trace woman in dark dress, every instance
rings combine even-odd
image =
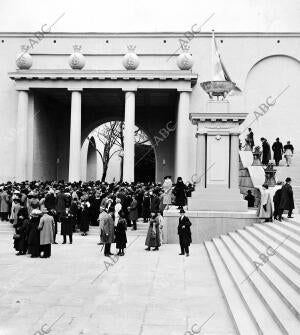
[[[153,212],[151,212],[151,218],[150,216],[149,226],[145,243],[145,245],[148,247],[144,250],[150,251],[151,249],[149,248],[153,247],[154,248],[153,251],[159,250],[160,244],[161,246],[160,239],[159,226],[159,222],[156,218],[156,214]]]
[[[122,256],[124,256],[124,249],[126,248],[127,238],[126,233],[127,227],[127,223],[125,218],[125,214],[123,211],[119,211],[119,219],[117,225],[115,229],[115,236],[116,248],[119,249],[117,255]]]
[[[182,178],[178,176],[177,181],[177,182],[174,189],[175,201],[175,205],[178,206],[178,209],[184,208],[182,207],[185,206],[186,202],[186,186],[183,182]]]
[[[31,217],[29,221],[29,225],[28,244],[28,253],[31,254],[31,258],[35,258],[40,256],[40,230],[38,229],[41,215],[41,211],[37,209],[33,209],[31,213]]]
[[[89,201],[85,200],[83,200],[81,207],[82,207],[81,214],[80,229],[82,232],[81,236],[86,236],[88,231],[89,231],[90,219],[90,213],[89,209],[90,205]]]
[[[19,238],[14,239],[14,248],[19,252],[15,255],[25,255],[27,251],[27,235],[29,222],[28,215],[28,211],[26,207],[22,204],[17,217],[17,222],[14,226],[16,234]]]

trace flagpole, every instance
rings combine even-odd
[[[212,33],[211,46],[211,80],[214,80],[214,41],[215,37],[214,33],[214,29],[212,29]]]

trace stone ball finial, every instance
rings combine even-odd
[[[178,66],[180,70],[189,70],[192,68],[193,64],[193,60],[192,56],[189,52],[190,46],[188,43],[183,43],[181,46],[182,52],[177,58],[177,66]]]
[[[33,61],[32,56],[28,53],[30,47],[27,45],[22,45],[21,48],[21,53],[17,56],[16,63],[17,67],[22,70],[26,70],[30,69],[33,63]]]
[[[140,62],[139,59],[138,55],[135,52],[136,45],[128,45],[127,48],[128,48],[128,52],[124,55],[122,63],[125,69],[128,70],[134,70],[138,67]]]
[[[69,64],[72,69],[77,69],[81,70],[85,65],[86,61],[84,56],[81,52],[81,45],[75,45],[73,46],[74,52],[70,55],[69,60]]]

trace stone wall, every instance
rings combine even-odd
[[[248,168],[244,168],[242,163],[240,159],[239,166],[239,184],[240,192],[245,196],[247,195],[247,191],[251,189],[252,193],[255,197],[255,207],[257,207],[260,202],[260,192],[258,188],[254,187],[254,186],[249,173]]]

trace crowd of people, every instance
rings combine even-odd
[[[17,255],[29,254],[33,257],[43,257],[47,258],[51,256],[51,244],[57,244],[58,222],[62,224],[60,233],[63,238],[63,244],[67,244],[67,236],[71,245],[73,241],[72,234],[79,229],[82,236],[86,236],[89,230],[90,225],[99,226],[100,232],[101,244],[105,245],[103,253],[107,256],[111,255],[110,246],[112,242],[116,243],[119,255],[123,255],[127,240],[126,235],[127,226],[136,231],[138,218],[143,218],[144,222],[149,222],[149,229],[146,241],[147,250],[152,247],[157,251],[163,240],[162,232],[163,210],[170,205],[176,205],[178,209],[182,209],[194,189],[192,184],[185,185],[182,178],[178,178],[176,184],[173,184],[170,176],[166,176],[163,183],[127,183],[83,182],[66,183],[62,181],[42,181],[8,182],[0,185],[0,214],[1,220],[9,220],[15,228],[14,241],[14,247],[18,251]]]
[[[292,163],[292,159],[294,152],[294,147],[289,140],[284,146],[278,137],[277,137],[275,141],[271,147],[267,139],[263,137],[260,138],[261,144],[262,158],[261,160],[263,165],[267,166],[272,158],[271,149],[273,152],[273,159],[275,162],[275,166],[279,166],[280,162],[284,157],[286,161],[286,166],[290,166]],[[245,139],[245,148],[252,151],[255,146],[254,139],[254,135],[252,129],[248,127],[248,133]]]

